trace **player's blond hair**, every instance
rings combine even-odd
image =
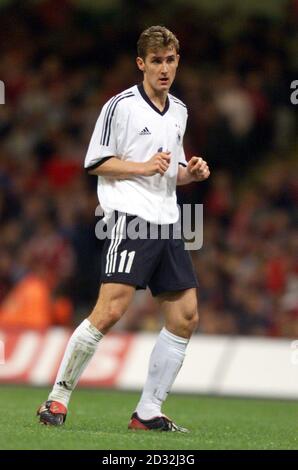
[[[173,46],[178,54],[179,50],[179,42],[177,38],[170,30],[163,26],[152,26],[142,32],[138,40],[137,44],[137,48],[138,56],[145,59],[149,51],[155,52],[159,49]]]

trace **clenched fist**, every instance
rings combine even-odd
[[[143,175],[146,176],[152,176],[158,173],[162,176],[163,176],[169,167],[171,159],[171,153],[169,152],[159,152],[154,155],[146,162],[143,165]]]
[[[210,171],[207,162],[200,157],[193,156],[190,161],[189,161],[187,166],[187,170],[192,177],[194,181],[202,181],[208,178],[210,174]]]

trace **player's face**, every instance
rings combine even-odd
[[[137,62],[138,68],[144,72],[144,82],[153,90],[157,93],[164,92],[168,92],[174,80],[180,57],[173,46],[168,48],[164,48],[153,52],[149,51],[145,59],[138,57]]]

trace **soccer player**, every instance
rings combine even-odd
[[[89,174],[98,176],[98,195],[106,223],[112,222],[111,237],[105,240],[101,257],[102,276],[98,300],[92,312],[75,330],[69,341],[53,388],[46,402],[41,405],[37,413],[43,424],[60,425],[64,423],[71,394],[102,338],[126,311],[132,300],[136,289],[148,286],[157,300],[165,318],[165,325],[158,337],[150,358],[148,374],[140,400],[127,427],[134,430],[187,431],[164,415],[161,408],[183,363],[188,342],[198,323],[198,312],[196,291],[197,283],[189,253],[185,249],[183,240],[173,236],[173,227],[179,215],[176,199],[176,186],[207,179],[210,173],[207,163],[202,158],[193,156],[187,164],[182,142],[187,120],[187,109],[184,103],[169,93],[179,62],[179,42],[172,32],[161,26],[153,26],[142,32],[138,41],[137,67],[143,72],[143,82],[130,88],[109,100],[103,107],[95,127],[85,160],[85,167]],[[149,236],[135,239],[123,235],[128,224],[136,218],[144,222],[149,234],[149,224],[159,228],[167,225],[170,235],[167,240],[159,235],[157,239]]]

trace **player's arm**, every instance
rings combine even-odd
[[[119,155],[119,145],[117,144],[120,130],[117,125],[117,121],[122,122],[127,119],[127,108],[123,106],[119,105],[113,108],[112,115],[110,106],[111,100],[104,105],[97,121],[89,146],[85,160],[85,168],[89,174],[100,176],[107,178],[121,180],[141,176],[152,176],[156,174],[163,175],[168,169],[170,162],[170,152],[159,152],[155,154],[145,162],[137,162],[122,160]]]
[[[207,162],[200,157],[193,156],[188,163],[186,167],[179,165],[177,179],[177,186],[181,185],[185,185],[194,182],[199,182],[204,180],[208,178],[210,174],[210,171]]]
[[[164,175],[169,166],[171,157],[169,152],[160,152],[153,155],[147,162],[137,162],[125,161],[113,156],[104,159],[104,161],[100,161],[98,165],[90,169],[86,168],[89,174],[106,177],[106,178],[121,179],[129,179],[136,176],[152,176],[156,174]]]

